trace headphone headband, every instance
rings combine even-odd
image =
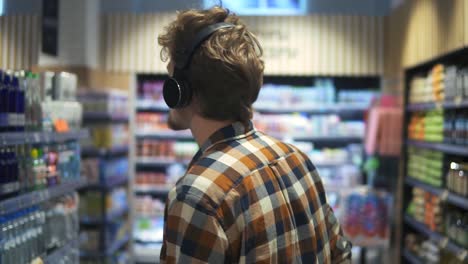
[[[192,57],[194,53],[201,44],[210,36],[215,32],[220,29],[225,28],[231,28],[236,26],[231,23],[223,22],[210,25],[204,28],[199,32],[197,34],[191,44],[186,47],[182,53],[180,61],[176,61],[176,65],[175,66],[179,69],[184,69],[188,67],[190,63]]]
[[[231,28],[236,26],[230,23],[221,22],[206,27],[197,33],[190,45],[187,45],[185,49],[180,52],[180,56],[175,55],[181,59],[175,58],[174,76],[166,80],[163,87],[163,96],[166,103],[170,108],[181,108],[189,104],[192,96],[192,90],[190,86],[190,83],[187,77],[187,69],[189,66],[194,53],[203,42],[212,34],[218,30],[224,28]]]

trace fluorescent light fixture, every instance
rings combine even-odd
[[[4,14],[4,0],[0,0],[0,16]]]
[[[213,6],[221,3],[223,7],[227,8],[235,13],[239,15],[274,15],[278,16],[285,15],[305,15],[307,12],[307,0],[224,0],[220,1],[208,0],[204,0],[204,8],[207,9]]]

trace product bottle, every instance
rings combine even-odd
[[[5,105],[6,107],[3,97],[4,99],[3,84],[3,71],[0,70],[0,133],[5,131],[4,130],[6,129],[5,110]]]
[[[9,88],[8,91],[8,98],[9,102],[8,111],[9,119],[8,117],[9,127],[9,131],[16,131],[17,129],[17,107],[18,89],[17,91],[18,83],[18,79],[15,77],[13,77],[10,82]]]
[[[0,198],[4,198],[2,197],[6,194],[3,193],[3,188],[7,181],[7,177],[8,173],[6,163],[6,159],[5,150],[1,148],[0,149],[0,191]]]
[[[14,77],[12,82],[16,93],[16,108],[15,106],[16,114],[16,131],[24,131],[25,125],[25,88],[23,84],[24,82],[20,85],[20,80],[16,77]]]
[[[2,132],[10,131],[9,130],[9,122],[8,118],[9,110],[9,100],[10,80],[10,76],[6,74],[3,77],[2,88],[0,91],[0,96],[1,100],[0,105],[2,108],[3,117],[3,121]]]
[[[39,75],[37,74],[32,74],[31,86],[30,87],[32,91],[31,90],[32,102],[32,120],[33,126],[35,131],[39,131],[42,130],[42,107],[41,105],[42,101],[40,84],[39,79]]]

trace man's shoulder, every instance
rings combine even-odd
[[[172,190],[169,196],[169,202],[176,200],[180,202],[188,203],[194,207],[205,208],[204,210],[214,212],[220,205],[226,197],[236,185],[240,182],[243,175],[248,169],[238,164],[234,166],[234,160],[230,157],[225,155],[221,152],[216,152],[209,155],[202,157],[190,167],[184,176],[180,179]]]

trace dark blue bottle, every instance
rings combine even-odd
[[[16,98],[15,106],[16,122],[15,131],[24,131],[24,124],[25,104],[25,94],[23,89],[21,89],[20,85],[19,80],[17,77],[13,77],[12,85],[15,92],[15,100]]]
[[[7,76],[2,73],[4,72],[0,72],[0,124],[0,132],[4,132],[8,130],[7,127],[8,126],[7,122],[8,102],[8,88],[9,80]]]
[[[8,111],[9,119],[8,117],[9,127],[9,131],[15,131],[17,126],[16,109],[17,95],[17,91],[14,85],[14,78],[9,81],[9,83],[10,83],[8,91]]]
[[[0,193],[0,197],[4,195],[3,190],[3,186],[7,181],[7,171],[6,160],[7,160],[4,149],[0,149],[0,190],[2,190]]]

